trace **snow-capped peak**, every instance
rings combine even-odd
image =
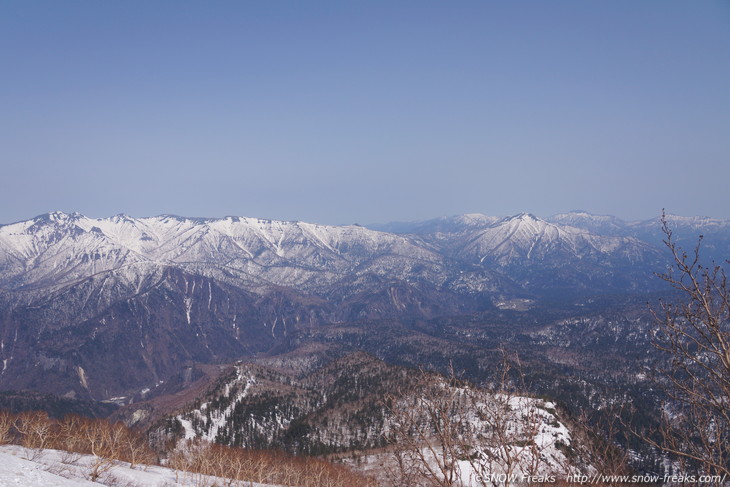
[[[63,224],[77,220],[84,216],[77,212],[70,213],[66,213],[61,211],[53,211],[34,218],[35,221],[46,221]]]

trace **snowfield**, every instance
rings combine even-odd
[[[77,487],[106,485],[121,487],[208,487],[215,485],[229,485],[239,487],[285,487],[244,481],[235,481],[174,470],[158,466],[137,465],[133,470],[128,463],[115,462],[112,468],[101,476],[96,483],[89,480],[90,464],[94,458],[89,455],[81,455],[55,450],[35,450],[13,445],[1,445],[0,450],[0,487]]]

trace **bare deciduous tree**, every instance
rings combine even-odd
[[[58,424],[58,430],[59,432],[56,447],[57,448],[71,452],[79,452],[79,450],[83,448],[83,440],[80,433],[81,433],[80,426],[84,419],[77,415],[69,414],[64,417]]]
[[[730,292],[725,271],[721,265],[705,266],[701,260],[700,246],[703,240],[701,235],[693,252],[689,254],[677,245],[665,215],[662,219],[665,242],[673,258],[673,266],[660,277],[679,293],[680,298],[675,302],[663,302],[655,314],[658,325],[654,342],[656,348],[667,354],[668,364],[663,371],[664,382],[669,399],[663,408],[661,425],[658,431],[642,434],[643,438],[652,445],[675,459],[685,471],[696,471],[710,475],[730,475]]]
[[[0,444],[6,444],[11,442],[13,436],[12,431],[14,427],[15,423],[15,416],[4,410],[0,412]]]
[[[53,441],[54,432],[54,425],[45,412],[38,411],[20,413],[16,418],[15,425],[16,431],[21,435],[21,439],[22,444],[25,448],[26,458],[30,460],[36,459],[40,454],[44,448],[48,448]]]
[[[97,481],[102,475],[106,474],[115,467],[117,458],[112,439],[112,427],[107,421],[86,419],[81,421],[79,431],[84,442],[92,456],[89,466],[89,477],[91,481]]]
[[[432,486],[447,487],[457,485],[461,478],[459,440],[460,433],[457,428],[464,426],[462,415],[464,411],[460,389],[448,383],[438,381],[433,377],[423,373],[422,385],[413,394],[409,394],[402,398],[393,397],[388,400],[393,423],[388,439],[393,446],[394,463],[389,473],[390,481],[397,486]]]

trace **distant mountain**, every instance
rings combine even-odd
[[[500,217],[489,216],[477,213],[473,213],[448,217],[442,217],[425,221],[407,222],[395,222],[377,225],[377,224],[367,226],[370,228],[381,231],[399,234],[415,234],[458,233],[483,228],[499,221]]]
[[[123,402],[163,385],[191,363],[220,363],[273,351],[301,331],[324,325],[373,319],[414,320],[474,313],[514,299],[537,301],[544,298],[630,293],[649,290],[658,285],[651,273],[664,265],[659,247],[637,238],[651,226],[627,224],[629,234],[611,235],[578,226],[588,225],[590,217],[573,218],[572,226],[522,213],[509,218],[463,215],[410,225],[408,234],[389,233],[357,226],[333,226],[238,217],[197,219],[166,215],[141,219],[123,215],[93,220],[77,213],[56,212],[0,227],[0,390],[24,388],[63,395]],[[725,235],[726,223],[696,221],[697,229],[712,223],[718,235]]]
[[[498,268],[524,287],[549,293],[606,291],[624,291],[646,285],[646,270],[660,267],[662,259],[660,252],[654,247],[633,237],[598,235],[575,227],[550,223],[525,212],[502,220],[482,230],[471,232],[467,238],[457,238],[451,245],[451,253],[464,260],[491,268]]]
[[[630,237],[613,237],[595,234],[572,226],[554,224],[538,218],[531,214],[523,213],[499,221],[482,230],[475,231],[467,239],[461,240],[457,252],[471,256],[481,262],[487,260],[501,266],[512,264],[516,262],[527,263],[532,261],[545,263],[549,261],[563,264],[573,259],[600,258],[622,258],[630,262],[639,262],[654,252],[647,244]]]
[[[703,235],[703,256],[720,264],[730,257],[730,220],[724,220],[700,216],[688,217],[671,214],[667,214],[665,218],[673,234],[673,239],[686,250],[691,251],[697,243],[699,237]],[[594,215],[584,211],[575,211],[567,213],[554,215],[547,220],[557,224],[577,227],[599,235],[618,236],[631,236],[663,249],[666,236],[662,230],[662,224],[660,216],[647,220],[631,221],[625,221],[609,215]]]
[[[558,214],[552,216],[546,219],[552,223],[580,228],[599,235],[627,235],[631,233],[628,230],[629,226],[626,222],[614,216],[608,215],[596,215],[580,210]]]

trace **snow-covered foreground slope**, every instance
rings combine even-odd
[[[55,450],[34,450],[12,445],[0,446],[0,487],[78,487],[106,485],[115,485],[123,487],[205,487],[215,485],[224,485],[254,487],[284,487],[243,481],[234,481],[174,470],[158,466],[136,466],[133,470],[128,463],[118,462],[95,482],[89,480],[90,465],[94,458],[88,455],[81,455]]]

